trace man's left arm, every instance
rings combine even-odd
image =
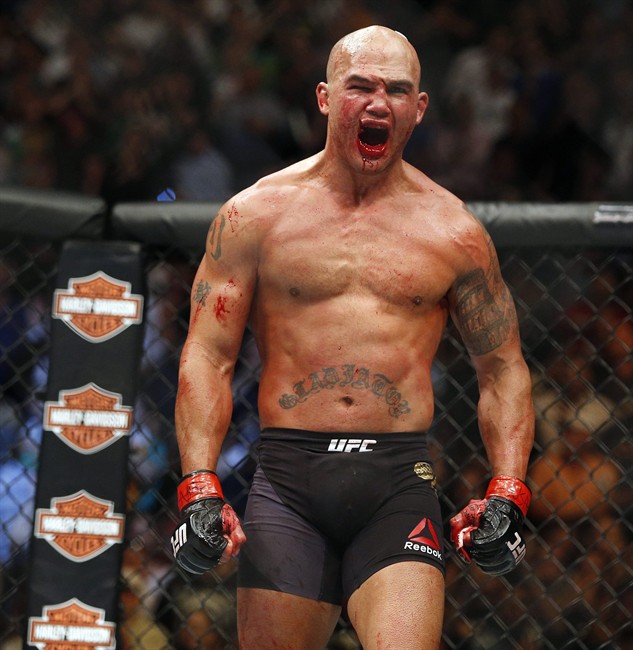
[[[532,496],[525,482],[529,458],[534,438],[534,414],[529,370],[522,354],[516,310],[509,290],[502,278],[496,253],[490,237],[481,224],[468,248],[469,266],[457,278],[449,294],[451,314],[470,356],[477,374],[480,394],[478,408],[479,427],[493,475],[483,500],[474,500],[451,521],[451,537],[460,556],[468,561],[473,560],[483,571],[498,575],[512,570],[524,556],[525,550],[521,529]]]

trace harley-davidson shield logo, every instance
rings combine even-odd
[[[70,496],[52,498],[50,508],[38,508],[35,513],[34,526],[34,537],[45,540],[66,558],[75,562],[84,562],[97,556],[114,544],[122,543],[124,534],[124,516],[113,512],[114,506],[113,502],[99,499],[83,489]]]
[[[70,278],[67,289],[57,289],[54,293],[52,316],[65,322],[69,327],[86,340],[97,343],[112,338],[132,325],[142,323],[143,296],[131,293],[131,283],[114,279],[101,270],[91,275],[80,278]]]
[[[115,624],[105,620],[105,610],[89,606],[76,598],[72,598],[63,603],[43,607],[42,617],[30,617],[28,623],[27,644],[43,650],[113,650],[116,646]]]
[[[121,405],[122,395],[104,390],[92,382],[82,387],[60,391],[58,402],[45,401],[43,425],[44,429],[55,433],[65,443],[82,454],[93,454],[103,449],[131,431],[133,408]]]

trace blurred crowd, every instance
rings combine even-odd
[[[422,86],[431,96],[430,109],[410,144],[405,157],[466,200],[604,201],[629,199],[633,178],[633,7],[630,0],[405,0],[384,3],[372,0],[82,0],[0,0],[0,184],[58,189],[104,197],[109,202],[154,200],[165,187],[173,188],[178,199],[221,201],[261,176],[321,149],[326,123],[315,107],[314,87],[322,80],[329,48],[341,35],[368,24],[381,23],[404,32],[418,50],[422,64]]]

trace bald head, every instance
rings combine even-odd
[[[420,74],[420,65],[417,53],[406,37],[401,33],[383,26],[374,25],[369,27],[363,28],[346,35],[335,44],[330,53],[327,66],[327,83],[333,82],[342,69],[346,69],[353,64],[362,64],[365,57],[374,52],[380,52],[388,57],[401,58],[410,68],[410,72],[419,86]]]

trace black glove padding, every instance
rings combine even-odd
[[[171,542],[175,559],[182,568],[194,574],[202,574],[217,565],[228,543],[225,536],[223,511],[226,505],[223,499],[217,498],[204,498],[193,502],[183,508],[181,515],[181,522],[172,535]]]
[[[501,575],[512,571],[524,557],[526,549],[521,533],[524,517],[519,507],[509,500],[499,496],[490,496],[487,500],[485,508],[480,517],[478,526],[471,534],[471,545],[469,549],[470,556],[483,572],[493,575]]]

